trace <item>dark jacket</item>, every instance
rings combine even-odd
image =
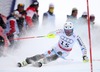
[[[6,27],[6,25],[1,16],[0,14],[0,25],[4,30]]]

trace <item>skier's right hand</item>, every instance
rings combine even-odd
[[[55,38],[55,34],[51,33],[50,33],[46,36],[49,38]]]
[[[83,57],[83,62],[88,62],[89,60],[87,56],[85,54]]]

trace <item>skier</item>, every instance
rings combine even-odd
[[[58,42],[53,48],[53,49],[46,52],[42,54],[34,55],[36,56],[26,58],[25,61],[24,61],[20,63],[18,63],[18,66],[21,67],[25,66],[29,64],[33,64],[33,66],[41,67],[43,65],[41,64],[46,64],[52,61],[54,61],[58,59],[59,58],[67,59],[64,57],[68,56],[71,51],[73,46],[76,41],[78,41],[78,42],[80,46],[80,48],[82,52],[83,56],[81,57],[83,57],[83,61],[86,62],[88,62],[87,51],[85,46],[82,41],[80,37],[74,33],[73,23],[71,22],[66,22],[64,26],[64,29],[60,29],[56,31],[52,32],[49,34],[48,35],[50,36],[55,35],[59,35],[60,37]]]

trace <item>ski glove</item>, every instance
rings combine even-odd
[[[50,38],[55,38],[55,34],[48,34],[47,37]]]
[[[83,56],[83,62],[88,62],[89,60],[87,56],[85,56],[87,55]]]

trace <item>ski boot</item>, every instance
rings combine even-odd
[[[42,67],[42,63],[40,62],[36,62],[31,64],[35,67]]]
[[[19,67],[23,67],[29,64],[25,61],[22,62],[18,62],[17,65]]]

